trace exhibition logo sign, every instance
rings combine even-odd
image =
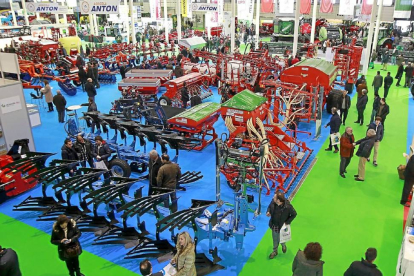
[[[1,113],[4,114],[16,111],[22,109],[21,101],[19,96],[12,96],[14,97],[4,98],[5,99],[1,100],[0,105]]]
[[[218,4],[207,4],[193,3],[192,6],[192,11],[203,12],[218,12]]]
[[[81,1],[81,13],[84,14],[119,14],[120,10],[120,0],[110,0],[102,1],[88,0],[86,1]]]
[[[27,12],[36,13],[45,13],[45,12],[53,14],[63,14],[68,13],[68,7],[66,6],[60,6],[59,4],[55,3],[37,3],[29,2],[31,3],[26,3],[26,6]]]

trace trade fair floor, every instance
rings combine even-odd
[[[339,153],[324,151],[328,144],[329,129],[322,128],[322,137],[316,140],[304,135],[298,136],[314,151],[307,165],[312,167],[292,201],[298,215],[292,224],[292,240],[287,244],[288,250],[285,255],[279,249],[279,255],[273,260],[267,259],[272,250],[271,233],[268,228],[265,212],[272,196],[263,196],[262,215],[251,221],[258,229],[246,235],[243,250],[236,251],[234,241],[226,242],[215,240],[213,245],[218,247],[224,268],[209,275],[292,275],[291,270],[293,259],[298,249],[303,249],[308,242],[320,242],[323,248],[324,275],[342,275],[353,260],[360,260],[368,246],[378,249],[377,265],[384,275],[395,275],[398,255],[401,244],[403,228],[403,207],[399,204],[403,183],[398,177],[396,167],[405,162],[402,153],[406,151],[414,133],[414,103],[408,88],[395,87],[395,79],[387,99],[390,109],[385,128],[385,135],[380,147],[377,167],[368,162],[365,182],[356,182],[352,176],[357,173],[358,158],[354,157],[349,166],[346,180],[339,176]],[[12,207],[24,200],[29,194],[40,195],[40,187],[3,203],[0,209],[0,236],[8,238],[2,240],[2,247],[12,247],[18,254],[23,275],[36,276],[60,276],[67,275],[65,264],[58,259],[57,248],[49,242],[53,222],[36,221],[39,212],[14,212]],[[129,250],[120,245],[92,245],[94,237],[93,233],[83,233],[80,240],[84,250],[80,258],[82,272],[87,276],[104,275],[128,276],[139,274],[139,259],[125,260],[124,256]],[[215,149],[213,144],[200,152],[181,151],[178,161],[183,171],[201,171],[204,178],[198,182],[188,185],[186,192],[179,192],[179,210],[189,207],[191,199],[215,200]],[[41,113],[42,125],[33,129],[36,151],[57,153],[55,158],[60,158],[60,149],[66,136],[63,125],[58,123],[56,112],[47,113],[44,109]],[[369,102],[365,111],[364,127],[354,123],[357,117],[355,92],[351,95],[353,99],[346,125],[353,127],[356,140],[365,137],[366,127],[371,113],[373,98],[373,88],[369,87]],[[105,113],[110,110],[112,101],[121,96],[115,85],[102,85],[96,98],[98,110]],[[69,106],[87,102],[87,94],[78,89],[77,95],[72,97],[65,95]],[[222,188],[223,199],[231,203],[232,192],[223,179]],[[148,215],[144,219],[150,233],[155,234],[154,219]],[[380,65],[376,63],[376,68],[368,72],[366,84],[370,85]],[[203,240],[197,247],[198,253],[205,253],[209,258],[207,243]],[[219,119],[215,126],[217,133],[227,132],[223,120]],[[315,132],[315,124],[300,123],[299,129]],[[154,271],[161,270],[167,263],[158,264],[153,258]],[[214,96],[206,101],[219,102],[219,97],[214,90]],[[328,122],[329,116],[324,110],[322,127]],[[392,76],[396,73],[396,66],[388,66]],[[31,102],[29,92],[25,91],[27,103]],[[58,87],[56,83],[52,82],[54,94]],[[167,231],[162,234],[162,238],[169,238]],[[128,222],[133,227],[136,221],[132,219]],[[346,129],[342,125],[341,134]],[[140,183],[136,187],[148,184]],[[147,145],[148,152],[152,145]],[[175,153],[170,149],[170,156]]]

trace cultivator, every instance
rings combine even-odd
[[[150,70],[136,69],[132,69],[126,73],[126,77],[128,78],[139,79],[156,79],[160,80],[161,86],[165,86],[165,83],[171,80],[172,78],[172,70]]]
[[[359,70],[363,47],[359,46],[356,46],[356,37],[353,37],[351,44],[347,45],[346,44],[342,44],[338,46],[333,47],[334,54],[333,63],[337,67],[339,72],[338,74],[341,78],[340,84],[343,85],[347,82],[355,84],[358,77]]]

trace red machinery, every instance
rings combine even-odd
[[[172,70],[149,69],[132,69],[126,73],[126,77],[128,78],[143,79],[156,79],[160,80],[161,84],[161,86],[164,86],[166,82],[170,81],[172,78]]]
[[[121,91],[123,95],[123,97],[127,97],[128,96],[134,98],[136,97],[131,93],[139,93],[140,95],[147,96],[155,96],[158,92],[160,85],[160,80],[158,79],[129,78],[125,78],[118,83],[118,87],[119,91]]]
[[[350,83],[355,83],[358,78],[358,75],[363,48],[360,46],[356,46],[357,39],[353,36],[351,44],[347,45],[342,44],[338,46],[333,47],[334,55],[333,64],[338,67],[339,74],[341,77],[341,84],[344,85],[347,81]]]
[[[219,27],[211,27],[210,32],[211,36],[215,36],[220,37],[223,31],[223,27],[221,26],[217,26]]]
[[[171,130],[177,131],[185,137],[196,137],[201,140],[199,144],[191,148],[188,148],[188,150],[200,150],[204,149],[207,145],[211,144],[218,136],[215,131],[213,127],[214,123],[218,120],[221,106],[217,103],[210,102],[206,102],[198,105],[179,114],[171,118],[167,121]],[[211,137],[209,140],[206,139],[208,136]]]
[[[181,95],[181,90],[183,86],[185,82],[190,96],[194,93],[198,93],[202,100],[212,95],[213,93],[205,83],[208,83],[208,76],[204,76],[199,73],[191,73],[178,78],[174,79],[167,82],[166,85],[167,90],[165,94],[159,99],[159,103],[162,105],[182,106]]]
[[[274,23],[262,23],[262,25],[260,27],[259,31],[260,35],[265,36],[269,36],[273,34],[274,32]]]
[[[311,92],[313,87],[323,87],[323,92],[325,96],[324,103],[327,96],[332,89],[338,73],[337,71],[337,67],[330,63],[324,60],[318,59],[306,59],[290,67],[285,69],[280,76],[280,80],[285,83],[295,84],[301,87],[306,83],[306,90]]]
[[[300,25],[300,33],[304,39],[306,41],[310,41],[311,34],[312,30],[312,24],[311,20],[307,19],[302,19],[302,21]],[[321,27],[329,27],[329,25],[326,21],[326,20],[322,18],[323,19],[317,19],[315,23],[315,43],[318,43],[319,41],[318,36],[319,38],[319,31]]]

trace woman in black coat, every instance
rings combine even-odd
[[[403,206],[404,205],[406,204],[410,193],[414,185],[414,155],[412,155],[408,161],[404,173],[404,184],[402,193],[402,197],[400,202]]]
[[[376,131],[373,129],[369,129],[367,132],[367,136],[364,138],[352,144],[355,145],[353,146],[359,145],[358,151],[357,151],[356,155],[361,158],[359,160],[358,170],[358,174],[354,176],[356,181],[364,181],[365,177],[365,165],[367,161],[371,154],[372,149],[374,145],[376,138]]]
[[[79,256],[82,252],[82,249],[79,240],[81,233],[77,226],[75,221],[69,218],[65,215],[60,215],[55,223],[54,222],[51,238],[51,243],[58,246],[58,253],[61,260],[66,262],[67,267],[71,276],[80,276],[85,276],[80,271],[79,260]]]

